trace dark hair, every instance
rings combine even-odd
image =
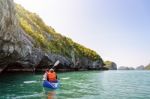
[[[50,70],[46,69],[45,72],[48,72]]]

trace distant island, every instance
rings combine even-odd
[[[141,65],[136,67],[137,68],[132,67],[122,66],[118,67],[118,70],[150,70],[150,64],[149,64],[145,66]]]

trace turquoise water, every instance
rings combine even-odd
[[[59,89],[55,90],[47,90],[42,87],[42,74],[22,73],[21,75],[20,73],[14,74],[6,74],[0,75],[0,99],[150,99],[150,71],[99,71],[86,71],[82,72],[74,72],[60,73],[58,74],[59,78],[61,81],[61,85]]]

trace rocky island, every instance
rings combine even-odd
[[[53,65],[56,60],[59,60],[60,62],[59,66],[57,66],[57,70],[69,71],[72,70],[81,70],[98,69],[102,69],[103,65],[104,65],[103,60],[100,55],[99,55],[94,51],[79,44],[73,41],[69,38],[62,35],[58,33],[50,26],[46,25],[38,15],[34,13],[30,12],[25,9],[20,5],[14,3],[13,0],[1,0],[0,3],[0,72],[7,71],[40,71]]]

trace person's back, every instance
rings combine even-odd
[[[49,69],[51,70],[49,71],[47,77],[48,75],[48,80],[51,82],[56,82],[57,80],[57,76],[53,69]]]

